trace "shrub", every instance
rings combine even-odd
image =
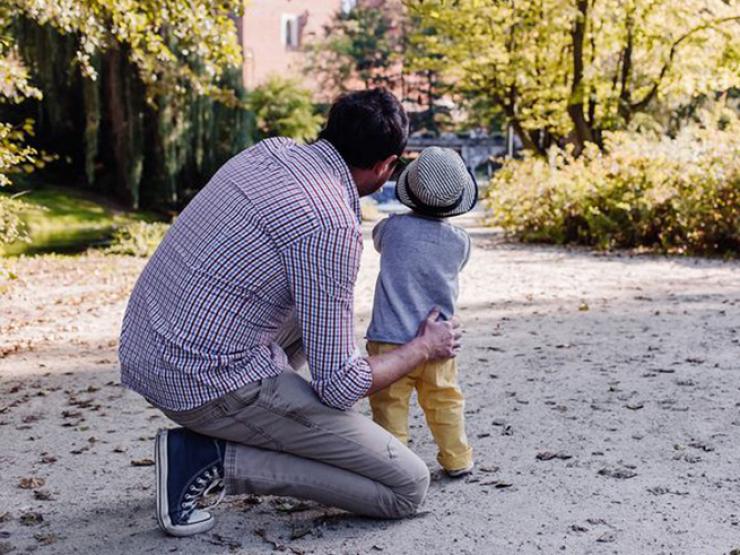
[[[0,247],[13,243],[17,241],[29,242],[28,230],[25,222],[22,217],[23,212],[27,209],[26,204],[22,201],[12,197],[4,196],[0,196]]]
[[[122,226],[114,231],[111,243],[106,250],[107,253],[112,254],[127,255],[141,257],[148,257],[152,255],[163,238],[169,228],[168,224],[161,223],[137,222]]]
[[[307,141],[315,138],[318,133],[322,119],[314,110],[311,93],[308,89],[302,88],[296,80],[289,79],[278,76],[271,76],[267,81],[253,90],[249,95],[249,107],[254,112],[260,139],[276,136],[285,136],[301,141]]]
[[[567,150],[551,149],[548,159],[533,157],[507,161],[493,179],[486,200],[492,214],[489,221],[524,241],[585,244],[603,249],[644,246],[671,252],[733,255],[740,252],[740,122],[734,114],[723,113],[718,126],[716,117],[711,125],[694,125],[686,128],[675,138],[616,132],[607,135],[604,153],[592,144],[576,159]]]

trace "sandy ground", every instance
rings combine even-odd
[[[475,235],[476,250],[462,280],[460,314],[466,324],[465,347],[460,357],[462,387],[466,393],[468,431],[476,451],[478,472],[466,480],[450,481],[436,467],[434,446],[417,409],[413,414],[413,446],[433,470],[433,482],[421,515],[403,522],[371,521],[313,504],[266,497],[233,497],[215,510],[219,522],[211,533],[187,539],[166,538],[155,526],[152,458],[153,436],[168,421],[139,397],[117,385],[116,339],[127,295],[144,262],[130,258],[87,255],[77,258],[34,257],[12,263],[18,278],[0,283],[0,552],[81,553],[269,553],[275,549],[288,553],[691,553],[728,553],[740,545],[740,263],[688,258],[594,254],[587,251],[513,245],[483,233]],[[378,260],[368,243],[357,291],[358,334],[366,327]]]

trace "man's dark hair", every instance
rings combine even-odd
[[[373,89],[348,93],[341,96],[331,106],[326,125],[319,134],[319,138],[329,141],[337,150],[349,166],[366,169],[394,154],[400,156],[404,151],[408,138],[408,118],[401,104],[393,94],[384,88]]]

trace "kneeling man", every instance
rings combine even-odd
[[[408,139],[408,119],[396,97],[380,88],[342,96],[332,107],[318,142],[302,146],[282,137],[265,140],[230,159],[182,212],[146,266],[133,291],[124,317],[119,352],[123,382],[183,427],[159,432],[156,439],[157,521],[169,535],[187,536],[211,529],[214,517],[196,505],[206,494],[221,488],[228,494],[254,493],[296,496],[372,517],[399,518],[413,514],[426,494],[430,478],[426,465],[387,431],[350,408],[363,397],[385,388],[424,362],[453,356],[458,352],[460,333],[456,322],[438,321],[434,310],[420,326],[418,336],[396,351],[362,358],[354,342],[353,299],[362,246],[359,197],[373,193],[390,177]],[[307,361],[312,381],[308,382],[293,371]]]

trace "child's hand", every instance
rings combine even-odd
[[[440,319],[441,312],[436,308],[430,311],[427,317],[420,326],[416,337],[423,342],[427,349],[428,357],[431,360],[456,357],[460,349],[460,344],[461,332],[459,320],[455,316],[450,320]]]

